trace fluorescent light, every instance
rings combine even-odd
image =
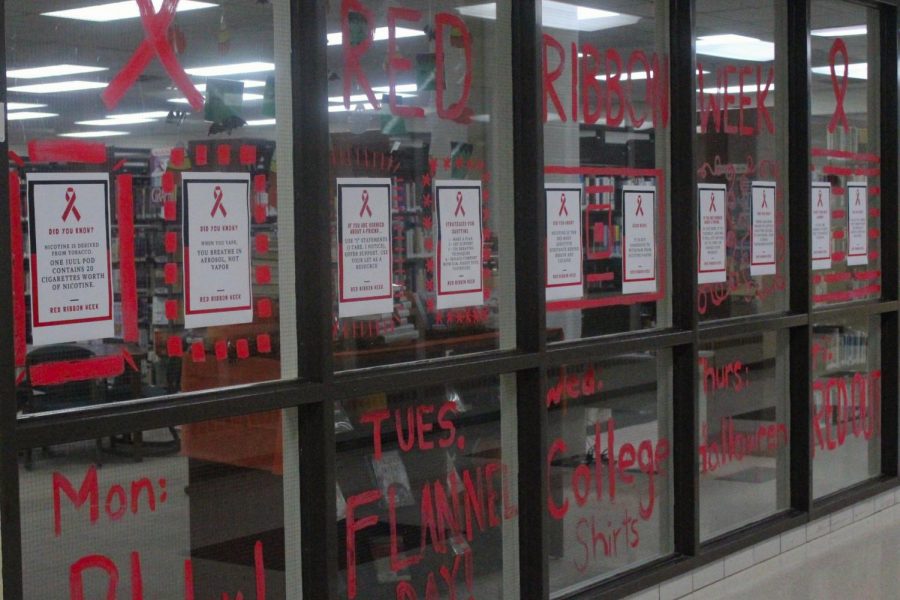
[[[10,70],[7,71],[7,78],[31,79],[69,75],[101,71],[108,70],[104,67],[64,64],[39,67],[25,68]]]
[[[133,124],[143,124],[156,122],[156,119],[133,117],[118,119],[109,118],[93,120],[79,121],[74,123],[80,125],[108,127],[109,126],[117,126]]]
[[[100,22],[105,22],[140,17],[140,12],[137,3],[131,0],[124,1],[42,13],[45,16]],[[181,0],[177,5],[177,12],[184,12],[201,9],[217,7],[217,4],[192,0]],[[160,11],[163,0],[151,0],[156,13]]]
[[[703,88],[703,92],[707,94],[715,94],[720,93],[737,94],[741,92],[741,85],[733,85],[726,88],[716,87]],[[760,84],[759,86],[750,84],[744,86],[743,91],[745,94],[761,92],[766,90],[766,86]],[[769,93],[775,89],[775,84],[770,84],[767,89]]]
[[[246,122],[246,126],[267,126],[276,124],[276,121],[273,117],[268,119],[250,120]]]
[[[261,94],[251,93],[244,93],[242,97],[243,102],[247,102],[261,100],[265,97]],[[189,102],[186,98],[180,97],[182,98],[176,98],[168,99],[168,102],[179,104],[189,104]]]
[[[578,31],[595,31],[634,24],[639,21],[640,17],[549,0],[542,0],[542,23],[544,27]],[[459,13],[466,16],[491,20],[496,20],[496,2],[461,7],[457,9]]]
[[[24,120],[55,117],[59,115],[56,113],[38,112],[28,111],[21,111],[17,112],[13,112],[7,115],[7,120],[11,121],[20,120]]]
[[[400,27],[395,27],[394,35],[395,39],[425,36],[426,35],[424,31]],[[383,41],[389,39],[389,31],[387,27],[378,27],[373,30],[373,41]],[[327,46],[342,45],[342,32],[327,33]]]
[[[811,35],[822,37],[839,37],[863,35],[867,33],[867,25],[856,25],[854,26],[849,26],[835,27],[812,30]]]
[[[40,94],[49,93],[58,93],[103,88],[107,87],[107,82],[98,82],[74,80],[49,83],[35,84],[21,86],[9,87],[8,91],[27,93],[36,93]]]
[[[395,92],[398,97],[414,97],[418,89],[416,84],[400,84],[395,86]],[[368,100],[367,94],[356,94],[349,97],[349,102],[364,102]],[[373,92],[377,94],[389,94],[389,86],[377,86],[372,88]],[[333,96],[328,98],[330,103],[344,103],[344,96]]]
[[[129,135],[129,132],[122,131],[102,130],[100,131],[95,131],[73,132],[58,134],[62,137],[85,138],[112,137],[113,136]]]
[[[848,65],[848,78],[867,80],[867,63],[852,63]],[[831,75],[831,66],[821,66],[819,67],[814,67],[810,70],[816,74],[827,75]],[[844,71],[842,65],[836,65],[834,68],[835,72],[838,76],[842,76]]]
[[[12,111],[17,110],[30,109],[43,108],[47,106],[46,104],[33,103],[15,102],[7,102],[7,110]]]
[[[164,118],[169,115],[169,111],[150,111],[146,112],[127,113],[112,115],[107,115],[106,119],[119,121],[123,120],[140,118],[145,119],[153,119]]]
[[[242,80],[245,89],[265,87],[265,82],[257,80]],[[205,92],[207,87],[207,83],[199,83],[195,85],[196,89],[201,92]]]
[[[763,41],[759,39],[735,34],[721,34],[723,35],[703,36],[699,37],[696,42],[696,53],[724,58],[763,62],[774,60],[775,48],[774,43]]]
[[[647,71],[637,71],[632,73],[624,73],[620,74],[620,81],[632,81],[647,80]],[[603,74],[595,75],[595,79],[602,81],[607,81],[607,75]],[[702,74],[710,74],[709,70],[703,70]],[[656,76],[662,76],[658,72]]]
[[[251,62],[188,68],[184,70],[188,75],[199,76],[214,77],[246,73],[266,72],[275,70],[275,65],[271,62]]]

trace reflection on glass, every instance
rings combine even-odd
[[[811,418],[811,439],[813,458],[813,492],[816,499],[876,476],[880,473],[881,402],[880,326],[876,317],[870,320],[835,321],[821,322],[813,325],[812,359],[813,363],[813,402]]]
[[[772,23],[775,19],[775,3],[770,0],[753,0],[723,14],[720,3],[713,0],[699,0],[696,4],[696,56],[697,132],[694,138],[695,160],[699,207],[698,224],[698,308],[701,321],[781,311],[786,307],[786,180],[782,175],[784,136],[776,83],[776,50],[780,52],[771,27],[760,33],[759,22]]]
[[[772,514],[787,507],[789,499],[787,385],[786,368],[788,363],[785,334],[765,333],[758,335],[724,340],[704,345],[700,350],[698,367],[700,381],[699,412],[700,516],[701,538],[706,540]]]
[[[280,413],[276,412],[206,422],[37,449],[28,452],[23,466],[19,469],[22,538],[24,599],[31,600],[54,598],[184,598],[252,597],[261,588],[271,598],[285,598],[284,509]]]
[[[279,268],[292,269],[291,205],[281,205],[289,229],[279,231],[279,191],[289,200],[293,195],[286,141],[289,123],[276,132],[276,112],[287,120],[291,111],[289,97],[277,94],[290,88],[285,32],[275,35],[275,24],[288,8],[271,4],[195,4],[171,18],[164,14],[140,16],[136,2],[47,13],[47,7],[20,0],[5,3],[10,172],[13,217],[23,224],[11,231],[14,263],[12,292],[16,318],[13,325],[20,412],[30,414],[281,378],[282,353],[292,358],[296,339],[280,339],[280,311],[293,311],[291,298],[280,301]],[[147,37],[150,23],[168,33],[158,45]]]
[[[669,72],[664,3],[644,0],[623,5],[623,12],[609,11],[607,4],[590,0],[577,3],[543,1],[544,150],[546,190],[547,251],[546,291],[549,340],[560,341],[665,326],[669,319],[667,302],[668,224],[667,180],[669,116]]]
[[[547,405],[550,437],[548,443],[549,490],[548,505],[550,536],[549,547],[551,592],[560,593],[569,592],[666,554],[672,550],[671,513],[671,457],[667,355],[635,354],[599,363],[562,367],[548,373]]]
[[[517,596],[515,560],[518,555],[515,541],[518,513],[514,438],[503,433],[501,421],[513,418],[515,394],[511,377],[492,377],[395,395],[375,394],[345,401],[336,406],[338,536],[339,540],[340,598],[380,599],[442,597],[500,598]]]
[[[853,301],[879,298],[881,294],[880,221],[880,132],[879,77],[869,78],[869,73],[879,73],[879,54],[877,38],[878,14],[875,9],[836,0],[816,0],[811,4],[812,96],[813,111],[810,117],[811,157],[813,186],[811,196],[813,255],[811,280],[814,304],[818,306]]]
[[[334,299],[333,336],[337,371],[511,346],[513,326],[501,327],[505,303],[513,301],[504,262],[511,260],[512,216],[511,144],[512,138],[509,52],[504,49],[509,39],[509,2],[467,8],[458,2],[445,2],[433,10],[423,11],[420,3],[374,1],[332,3],[328,18],[329,109]]]

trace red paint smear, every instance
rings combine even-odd
[[[165,313],[167,320],[173,321],[176,320],[178,312],[178,304],[177,300],[171,299],[165,301]]]
[[[881,188],[878,186],[874,186],[870,188],[869,192],[871,196],[880,196],[881,194]]]
[[[880,285],[875,284],[854,290],[849,290],[819,295],[814,295],[813,300],[816,302],[836,302],[853,300],[880,293],[881,287]]]
[[[844,210],[833,210],[832,213],[832,218],[835,219],[842,219],[846,216],[844,215],[846,214]]]
[[[203,342],[198,341],[191,344],[191,358],[193,362],[205,362],[206,358],[206,354]]]
[[[608,193],[615,193],[615,186],[597,185],[593,185],[585,187],[585,191],[587,194]]]
[[[825,174],[843,176],[880,176],[880,168],[862,168],[840,167],[829,165],[822,168],[822,172]]]
[[[127,342],[137,343],[139,339],[137,286],[136,279],[135,250],[135,234],[133,208],[133,185],[132,176],[128,174],[117,175],[119,244],[121,301],[122,307],[123,329],[123,339]]]
[[[231,160],[231,147],[226,144],[220,144],[217,148],[217,161],[220,166],[226,166],[230,164]]]
[[[164,193],[170,193],[174,191],[175,185],[174,173],[171,171],[165,171],[162,176],[162,189]]]
[[[832,195],[835,196],[841,196],[845,194],[845,189],[842,187],[838,187],[836,186],[832,188]]]
[[[874,218],[876,218],[880,217],[880,209],[875,207],[873,207],[869,209],[869,215]]]
[[[257,336],[257,348],[260,353],[270,353],[272,349],[271,348],[271,339],[269,334],[261,334]]]
[[[814,275],[812,278],[813,285],[814,284],[818,284],[822,282],[822,276],[820,275]]]
[[[260,233],[255,236],[255,246],[258,253],[267,253],[269,249],[269,238],[267,234]]]
[[[170,155],[170,160],[174,167],[180,167],[184,164],[185,154],[184,148],[178,147],[172,149]]]
[[[880,158],[878,155],[867,153],[857,153],[849,151],[823,148],[812,148],[811,152],[813,156],[824,157],[841,158],[876,163],[880,163]]]
[[[869,231],[869,238],[872,239],[877,239],[880,235],[880,230],[877,228],[870,228]]]
[[[833,273],[824,275],[823,279],[827,283],[838,283],[848,281],[852,278],[852,274],[848,272],[844,272],[840,273]]]
[[[25,366],[27,349],[26,344],[26,316],[23,236],[21,220],[20,181],[17,173],[11,171],[8,175],[10,228],[11,238],[12,281],[13,295],[13,336],[15,359],[15,365],[19,367]]]
[[[204,166],[208,164],[208,146],[205,144],[199,144],[195,146],[195,161],[194,161],[197,166]]]
[[[167,253],[175,253],[177,249],[177,232],[167,232],[164,239],[165,249]]]
[[[254,204],[254,221],[258,224],[262,224],[266,222],[267,214],[267,205],[258,202]]]
[[[168,221],[174,221],[176,218],[176,203],[172,200],[167,200],[163,203],[164,205],[164,219]]]
[[[876,261],[879,257],[879,252],[876,250],[874,250],[869,252],[869,260]]]
[[[834,239],[843,239],[845,236],[845,232],[842,230],[837,230],[832,233],[833,240]]]
[[[257,304],[257,313],[260,318],[267,318],[272,316],[272,304],[270,298],[260,298]]]
[[[836,252],[832,253],[832,260],[836,262],[840,262],[844,260],[845,256],[845,252]]]
[[[254,188],[257,193],[261,193],[265,192],[266,188],[266,176],[263,174],[258,174],[254,176]]]
[[[256,267],[256,282],[259,284],[268,284],[271,280],[271,271],[269,265],[262,265]]]
[[[590,283],[594,283],[610,281],[614,279],[615,274],[612,272],[606,272],[604,273],[599,273],[591,274],[587,275],[587,281]]]
[[[126,162],[125,158],[120,160],[112,167],[111,171],[116,172],[114,171],[118,171],[123,168]]]
[[[30,140],[28,144],[28,155],[32,163],[43,162],[74,162],[90,164],[102,164],[107,162],[107,153],[105,144],[97,142],[74,141],[68,140]]]
[[[16,163],[17,167],[23,168],[25,167],[25,163],[23,159],[15,152],[9,149],[8,154],[9,159]]]
[[[216,359],[220,361],[226,360],[228,356],[228,349],[226,341],[217,341],[214,346]]]
[[[256,162],[256,145],[245,144],[240,146],[239,155],[240,164],[245,165],[254,165]]]
[[[175,284],[177,280],[178,269],[176,263],[168,262],[164,267],[164,276],[166,284]]]
[[[183,343],[181,338],[177,336],[170,336],[167,341],[167,349],[169,357],[179,357],[183,355]]]
[[[80,360],[50,362],[33,365],[28,369],[32,386],[55,385],[71,382],[113,377],[123,374],[125,370],[125,362],[122,355],[98,357]]]
[[[245,359],[249,357],[249,344],[247,339],[241,338],[236,341],[236,349],[238,358]]]
[[[879,279],[881,276],[881,270],[873,270],[869,271],[859,272],[854,274],[854,278],[858,281],[871,281]]]

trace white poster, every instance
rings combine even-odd
[[[27,178],[30,250],[32,340],[34,345],[42,345],[114,337],[113,294],[111,275],[109,218],[109,176],[105,173],[28,173]]]
[[[812,270],[826,270],[831,268],[831,231],[830,224],[831,186],[829,182],[813,182],[811,197],[811,222]]]
[[[776,183],[771,181],[753,181],[751,191],[751,201],[752,205],[751,216],[751,276],[772,275],[776,274],[776,222],[775,211]]]
[[[651,186],[623,185],[624,230],[623,237],[623,294],[644,293],[652,293],[657,291],[655,214],[656,188]]]
[[[727,233],[726,214],[726,184],[698,184],[699,222],[698,283],[719,283],[727,281],[726,264],[726,237]]]
[[[847,233],[848,241],[847,264],[853,266],[864,265],[868,264],[868,223],[867,182],[851,182],[847,184],[848,212],[848,222]]]
[[[581,201],[582,189],[580,185],[564,184],[546,184],[545,189],[546,221],[547,234],[546,245],[546,300],[556,300],[578,298],[583,297],[583,259],[581,214]]]
[[[435,180],[434,185],[436,196],[438,237],[437,254],[437,309],[445,309],[480,305],[484,303],[482,273],[482,191],[480,181],[458,180]]]
[[[391,180],[387,178],[338,178],[338,224],[339,318],[366,316],[392,313],[394,309],[392,285],[391,202]]]
[[[186,172],[182,175],[182,227],[184,274],[184,298],[185,328],[192,328],[252,322],[253,318],[252,301],[250,227],[250,173]]]

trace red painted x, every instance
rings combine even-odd
[[[139,8],[145,38],[122,69],[100,95],[107,108],[114,108],[134,84],[156,54],[160,61],[174,83],[184,95],[194,110],[202,110],[204,102],[203,97],[190,80],[178,61],[172,48],[167,40],[167,31],[174,17],[179,0],[164,0],[158,13],[154,12],[151,0],[135,0]]]

